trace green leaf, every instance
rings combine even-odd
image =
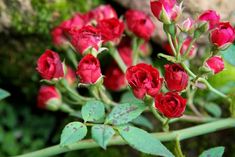
[[[142,101],[138,99],[133,95],[132,91],[127,91],[129,92],[124,93],[121,98],[120,102],[123,103],[142,103]]]
[[[10,93],[5,90],[4,90],[0,88],[0,100],[1,100],[11,95],[10,94]]]
[[[72,122],[68,124],[64,127],[64,128],[62,132],[60,141],[60,145],[63,146],[74,143],[79,141],[85,137],[87,133],[87,128],[83,123],[77,122]]]
[[[99,101],[93,100],[91,101],[89,101],[83,106],[81,111],[83,119],[85,120],[83,121],[89,121],[94,122],[98,121],[103,118],[104,118],[105,114],[105,108],[103,103]]]
[[[106,149],[106,147],[109,141],[115,133],[115,132],[111,126],[105,125],[94,125],[91,130],[92,136],[92,137],[102,148]]]
[[[132,120],[132,123],[136,125],[143,126],[151,130],[153,130],[153,124],[145,117],[141,115],[136,118],[137,119]]]
[[[204,108],[215,117],[221,117],[222,112],[221,109],[217,104],[213,103],[207,103],[209,104],[205,104]]]
[[[115,125],[120,125],[125,124],[138,117],[145,109],[145,105],[142,103],[138,103],[134,104],[124,103],[125,104],[120,104],[114,107],[114,108],[108,116],[106,120],[106,124],[107,123]]]
[[[222,157],[224,152],[224,150],[225,148],[221,146],[222,147],[217,147],[209,149],[203,152],[199,157]]]
[[[144,153],[150,154],[153,155],[157,155],[167,157],[174,157],[174,156],[159,140],[147,132],[143,130],[132,126],[127,126],[127,125],[125,126],[120,126],[116,129],[118,129],[118,131],[124,140],[127,141],[128,144],[134,148]]]
[[[229,63],[235,66],[235,58],[234,60],[235,56],[235,44],[232,44],[231,46],[224,51],[220,52],[222,53],[222,56],[224,59],[225,60]]]

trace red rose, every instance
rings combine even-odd
[[[235,29],[231,26],[229,22],[223,22],[219,23],[218,27],[211,31],[210,35],[210,39],[211,43],[218,47],[218,48],[223,49],[227,47],[232,43],[233,43],[233,42],[235,38]]]
[[[143,99],[146,94],[147,94],[154,97],[160,90],[161,88],[163,79],[158,75],[160,75],[158,70],[150,65],[143,63],[141,63],[134,66],[129,67],[126,72],[126,78],[129,84],[132,88],[134,94],[137,98],[142,99]]]
[[[83,59],[79,62],[76,74],[79,76],[80,80],[81,83],[88,84],[92,84],[96,83],[97,80],[102,76],[100,66],[99,60],[97,58],[90,54],[89,54],[82,58]]]
[[[59,27],[55,27],[52,31],[51,33],[52,37],[52,40],[54,44],[58,46],[62,45],[67,41],[65,35],[64,37],[63,29],[62,28],[58,26]]]
[[[59,78],[64,76],[64,73],[62,63],[58,54],[50,50],[46,50],[39,58],[37,62],[37,68],[36,68],[39,73],[43,79],[45,79],[49,80],[55,78]]]
[[[182,10],[179,6],[176,5],[176,0],[151,0],[150,4],[151,8],[151,10],[154,16],[160,21],[166,24],[171,24],[169,23],[173,22],[177,21],[181,13],[181,9]]]
[[[110,90],[114,91],[118,91],[125,87],[127,84],[125,77],[125,75],[116,63],[113,62],[108,68],[105,73],[104,82],[105,87]]]
[[[183,43],[180,50],[181,55],[184,55],[186,52],[192,40],[191,38],[187,38]],[[195,57],[195,56],[197,52],[197,45],[196,44],[192,45],[192,46],[188,56],[187,57],[191,59],[194,57]],[[169,43],[166,43],[163,47],[169,54],[173,56],[173,52]]]
[[[69,82],[67,83],[71,85],[74,84],[76,81],[76,74],[72,68],[68,66],[66,66],[67,71],[66,69],[65,79]]]
[[[71,30],[75,30],[73,29],[77,30],[81,29],[88,21],[85,20],[85,15],[79,14],[81,13],[78,13],[70,19],[63,21],[60,25],[61,28],[63,29],[64,33],[68,33],[69,34]]]
[[[165,70],[165,78],[166,84],[168,89],[172,91],[181,91],[187,87],[188,83],[189,77],[185,70],[178,64],[167,64],[164,66]]]
[[[105,42],[112,41],[116,43],[118,42],[121,37],[122,34],[124,30],[124,24],[121,20],[120,22],[117,18],[112,18],[110,19],[105,19],[98,22],[97,28],[100,29],[102,37],[102,38],[104,41]]]
[[[187,100],[183,98],[179,95],[177,93],[171,92],[169,92],[164,95],[162,93],[156,96],[155,99],[155,106],[157,110],[165,116],[169,118],[176,118],[182,116],[183,112],[185,111]]]
[[[224,70],[224,63],[222,57],[218,56],[214,56],[212,57],[207,60],[205,64],[207,68],[208,68],[215,74],[216,74]]]
[[[98,50],[102,41],[101,38],[101,34],[99,30],[92,26],[85,26],[79,30],[71,32],[71,42],[72,44],[79,53],[84,54],[89,48],[93,48],[97,50]]]
[[[88,13],[90,17],[90,19],[93,19],[97,21],[105,19],[114,18],[118,18],[116,11],[113,9],[111,5],[102,5],[92,10]]]
[[[205,21],[209,23],[209,28],[210,30],[215,28],[219,23],[220,19],[220,16],[215,12],[217,11],[211,10],[207,10],[205,11],[199,16],[198,20],[201,21]]]
[[[149,16],[144,13],[144,12],[136,10],[129,10],[125,13],[125,17],[128,29],[132,32],[137,36],[146,40],[148,40],[151,36],[153,33],[155,29],[155,26]]]
[[[40,108],[57,109],[60,104],[61,106],[61,98],[60,94],[56,89],[54,86],[41,86],[39,90],[38,96],[37,99],[37,106]]]
[[[126,39],[122,40],[118,47],[117,48],[120,56],[123,60],[123,61],[126,65],[128,67],[132,65],[132,48],[130,42],[131,41],[126,41],[127,37]]]

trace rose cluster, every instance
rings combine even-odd
[[[106,88],[113,91],[119,91],[127,86],[127,82],[125,78],[125,71],[122,70],[115,59],[108,60],[103,62],[110,62],[109,66],[102,67],[99,56],[98,54],[107,47],[108,48],[112,47],[120,57],[126,67],[133,65],[133,58],[132,60],[133,52],[132,48],[133,46],[132,39],[135,35],[141,41],[137,49],[140,56],[145,57],[149,56],[150,52],[148,41],[155,30],[155,26],[149,16],[142,11],[134,10],[128,10],[125,14],[123,19],[119,19],[115,10],[109,5],[102,5],[86,13],[77,13],[71,18],[64,21],[52,30],[51,34],[52,36],[53,42],[57,47],[68,48],[70,45],[74,49],[81,58],[77,66],[76,73],[69,67],[64,64],[57,53],[51,50],[46,50],[40,57],[37,62],[37,70],[43,79],[49,81],[56,82],[62,79],[67,81],[69,85],[73,85],[76,82],[89,86],[98,84],[99,82],[103,83]],[[39,90],[38,102],[38,106],[43,107],[48,107],[48,101],[56,98],[61,101],[61,95],[56,86],[51,86],[47,87],[43,86],[44,91],[48,91],[48,93],[59,93],[47,96],[45,101],[41,101],[42,94]],[[76,74],[78,77],[78,81],[77,81]]]
[[[145,64],[146,63],[141,63],[134,66],[128,67],[126,74],[126,78],[133,91],[133,93],[137,98],[142,99],[147,95],[153,97],[155,101],[155,108],[165,116],[169,118],[173,118],[182,116],[186,106],[186,99],[180,96],[180,92],[186,88],[188,84],[189,77],[185,70],[181,66],[177,64],[165,64],[165,72],[164,79],[160,77],[160,74],[157,68],[155,68],[151,65]],[[164,80],[169,91],[168,93],[162,94],[161,90]]]

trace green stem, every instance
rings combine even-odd
[[[176,157],[184,157],[181,147],[179,138],[177,135],[176,140],[176,146],[175,147]]]
[[[196,38],[193,38],[191,42],[190,43],[190,44],[187,49],[185,53],[184,52],[184,57],[182,58],[187,58],[189,56],[190,52],[191,49],[196,40]]]
[[[229,118],[222,120],[217,120],[219,121],[204,124],[188,128],[170,132],[156,133],[152,133],[152,136],[164,142],[165,141],[170,141],[174,140],[178,137],[179,141],[183,140],[197,136],[226,129],[235,127],[235,119],[233,118]],[[55,155],[70,151],[85,149],[99,147],[99,145],[94,141],[90,139],[86,140],[83,140],[76,143],[70,144],[66,147],[62,147],[59,145],[52,146],[41,150],[18,156],[16,157],[46,157]],[[121,145],[128,144],[119,136],[114,136],[110,141],[108,145],[110,146],[113,145]]]
[[[116,51],[118,50],[114,48],[113,45],[110,44],[109,46],[110,54],[114,59],[122,71],[124,73],[125,73],[127,68],[126,65],[123,60],[120,56],[118,51]]]
[[[186,64],[182,62],[181,64],[182,66],[188,73],[191,77],[196,78],[196,75],[188,68]]]
[[[78,63],[76,58],[76,54],[73,52],[72,48],[71,48],[67,50],[66,53],[68,58],[71,62],[73,64],[74,68],[77,68]]]
[[[139,50],[138,52],[139,47],[142,42],[141,39],[137,38],[139,37],[134,36],[133,38],[132,45],[132,55],[133,61],[132,65],[136,65],[138,61],[139,57]]]
[[[150,110],[153,114],[155,118],[159,120],[163,125],[165,121],[165,120],[158,112],[154,107],[153,104],[150,104],[149,107]]]
[[[217,90],[213,87],[211,86],[209,82],[205,79],[203,78],[199,78],[198,80],[202,82],[207,86],[209,90],[222,97],[226,99],[228,99],[228,96],[227,96],[221,92]]]
[[[172,39],[170,34],[168,32],[167,35],[168,41],[175,57],[177,54],[175,47],[174,47]]]
[[[219,118],[207,117],[192,116],[190,115],[183,115],[182,117],[173,119],[170,120],[169,123],[173,123],[179,121],[189,122],[198,123],[206,123],[215,121],[220,120]]]

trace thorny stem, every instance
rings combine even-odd
[[[215,132],[221,130],[235,127],[235,119],[233,118],[226,118],[228,119],[221,120],[192,127],[184,129],[168,132],[156,133],[152,133],[152,136],[158,139],[163,142],[166,141],[170,141],[175,140],[178,136],[178,140],[180,141],[197,136],[209,133]],[[65,147],[58,145],[53,146],[33,152],[26,154],[18,156],[16,157],[47,157],[63,153],[70,151],[85,149],[99,147],[99,146],[95,141],[91,139],[86,139],[88,140],[84,140],[71,144],[70,144]],[[110,146],[113,145],[121,145],[128,144],[119,136],[114,136],[110,141],[108,145]]]

